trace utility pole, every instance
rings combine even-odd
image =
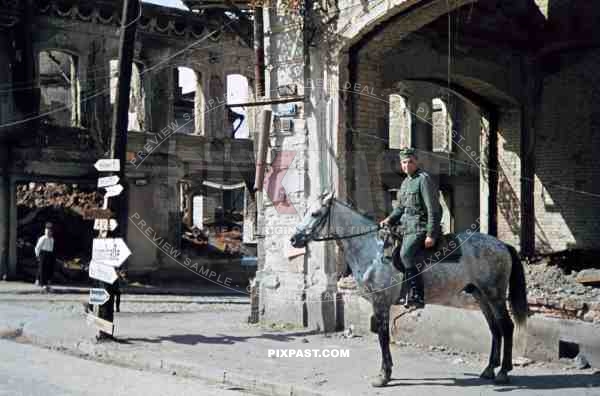
[[[110,158],[120,161],[120,167],[117,174],[122,182],[123,186],[127,187],[125,176],[127,141],[128,113],[129,105],[132,69],[137,21],[140,9],[139,0],[123,0],[123,7],[120,32],[118,79],[116,98],[113,110],[112,131],[110,145]],[[119,224],[113,237],[126,237],[127,213],[127,190],[125,193],[114,197],[111,202],[111,209],[117,216]],[[113,323],[114,317],[114,285],[99,280],[101,286],[108,292],[110,296],[107,302],[99,306],[98,317]],[[110,335],[100,330],[98,338],[105,338]]]

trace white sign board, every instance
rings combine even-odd
[[[116,172],[120,170],[120,161],[117,159],[99,159],[94,165],[95,168],[100,172],[107,172],[112,171]]]
[[[91,313],[87,313],[86,320],[89,325],[93,325],[95,326],[102,331],[109,334],[113,335],[114,333],[114,325],[113,323],[106,320],[100,318],[96,316]]]
[[[95,238],[93,241],[92,260],[101,264],[108,265],[114,267],[119,267],[131,254],[131,252],[125,243],[122,238]]]
[[[106,192],[105,197],[112,197],[120,195],[120,194],[123,190],[123,186],[121,184],[118,184],[106,187],[105,186]]]
[[[98,180],[98,188],[106,187],[110,186],[115,185],[119,182],[120,178],[116,175],[112,176],[100,177]]]
[[[94,261],[91,261],[89,268],[89,277],[111,284],[115,282],[118,277],[116,272],[114,268],[110,266],[104,265]]]
[[[114,219],[95,219],[94,224],[94,230],[105,231],[113,231],[117,228],[118,224],[118,222]]]
[[[90,294],[89,295],[89,303],[93,305],[103,305],[109,300],[110,296],[108,292],[104,289],[100,288],[93,288],[89,290]]]

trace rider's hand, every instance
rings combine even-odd
[[[424,243],[425,243],[425,248],[430,248],[434,246],[435,244],[435,239],[431,237],[427,236]]]
[[[389,226],[389,221],[387,218],[383,220],[379,223],[379,227],[381,228],[385,228],[383,227]]]

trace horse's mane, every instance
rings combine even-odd
[[[374,225],[378,223],[370,216],[364,211],[360,210],[350,203],[339,200],[335,198],[333,198],[334,202],[335,202],[345,207],[354,213],[358,215],[363,219],[372,225]]]

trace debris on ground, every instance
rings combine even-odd
[[[600,287],[582,284],[577,280],[580,272],[588,271],[587,269],[582,271],[570,270],[560,265],[551,265],[548,260],[543,260],[537,263],[525,265],[529,304],[532,311],[550,316],[569,319],[579,319],[589,322],[600,322]]]

